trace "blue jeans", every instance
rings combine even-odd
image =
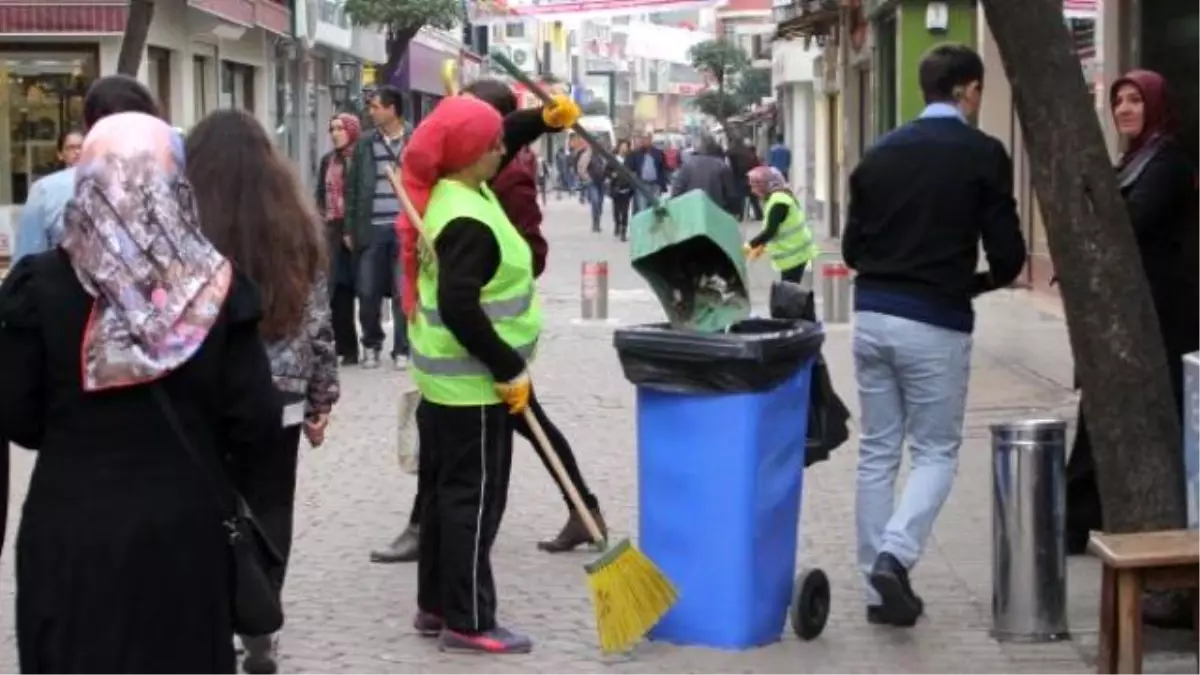
[[[634,214],[638,213],[650,207],[650,201],[639,191],[635,190],[634,195]],[[657,185],[648,185],[648,187],[653,194],[657,197],[661,194],[661,192]]]
[[[587,192],[591,214],[593,231],[600,231],[600,224],[602,216],[605,197],[604,192],[603,185],[592,182],[587,185]]]
[[[359,301],[359,317],[362,344],[365,349],[377,351],[382,349],[385,338],[382,326],[382,305],[386,297],[391,299],[394,338],[391,356],[408,355],[409,350],[406,321],[402,311],[399,284],[402,275],[398,255],[398,245],[393,229],[379,227],[375,239],[358,252],[356,293]]]
[[[919,560],[938,514],[950,492],[957,469],[969,380],[972,343],[971,335],[894,316],[871,312],[856,312],[852,346],[861,410],[860,446],[857,473],[856,516],[859,566],[865,580],[880,553],[890,553],[909,569]],[[911,468],[898,505],[894,505],[894,488],[906,438],[911,455]],[[867,582],[867,605],[878,605],[881,599]]]

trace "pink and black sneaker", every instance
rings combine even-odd
[[[432,638],[438,637],[444,629],[444,622],[442,618],[429,612],[418,610],[413,622],[413,626],[416,631],[421,637]]]
[[[502,627],[496,627],[491,630],[476,634],[466,634],[444,629],[441,634],[439,647],[441,651],[448,652],[506,654],[526,654],[532,652],[532,642],[528,637],[516,634]]]

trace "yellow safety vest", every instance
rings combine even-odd
[[[434,187],[425,213],[423,234],[431,249],[446,225],[456,218],[472,218],[491,230],[499,246],[500,260],[495,276],[481,289],[480,303],[499,336],[526,359],[532,358],[541,329],[542,317],[533,276],[532,253],[527,243],[510,221],[491,190],[485,185],[476,192],[456,180],[443,179]],[[466,351],[442,322],[438,308],[438,263],[434,255],[422,254],[418,278],[418,309],[410,319],[409,335],[413,379],[424,398],[434,403],[453,406],[470,406],[499,403],[494,378],[483,363]]]
[[[785,204],[788,214],[773,238],[767,242],[765,248],[770,257],[772,265],[777,271],[785,271],[809,262],[818,256],[818,250],[811,231],[806,222],[805,217],[794,196],[785,191],[776,191],[769,195],[763,209],[764,214],[769,214],[774,205]]]

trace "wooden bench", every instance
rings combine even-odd
[[[1187,589],[1192,590],[1193,628],[1197,622],[1197,589],[1200,584],[1200,533],[1196,529],[1125,534],[1092,533],[1088,547],[1103,563],[1101,598],[1098,673],[1141,673],[1143,660],[1142,619],[1143,591]]]

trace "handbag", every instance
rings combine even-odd
[[[282,627],[284,620],[280,595],[272,582],[272,572],[277,571],[285,565],[283,557],[264,532],[242,495],[227,481],[219,480],[209,464],[197,451],[187,436],[175,410],[162,387],[156,383],[150,387],[155,399],[180,444],[210,484],[218,511],[222,516],[222,525],[226,533],[231,559],[232,622],[235,633],[247,636],[271,635]]]

